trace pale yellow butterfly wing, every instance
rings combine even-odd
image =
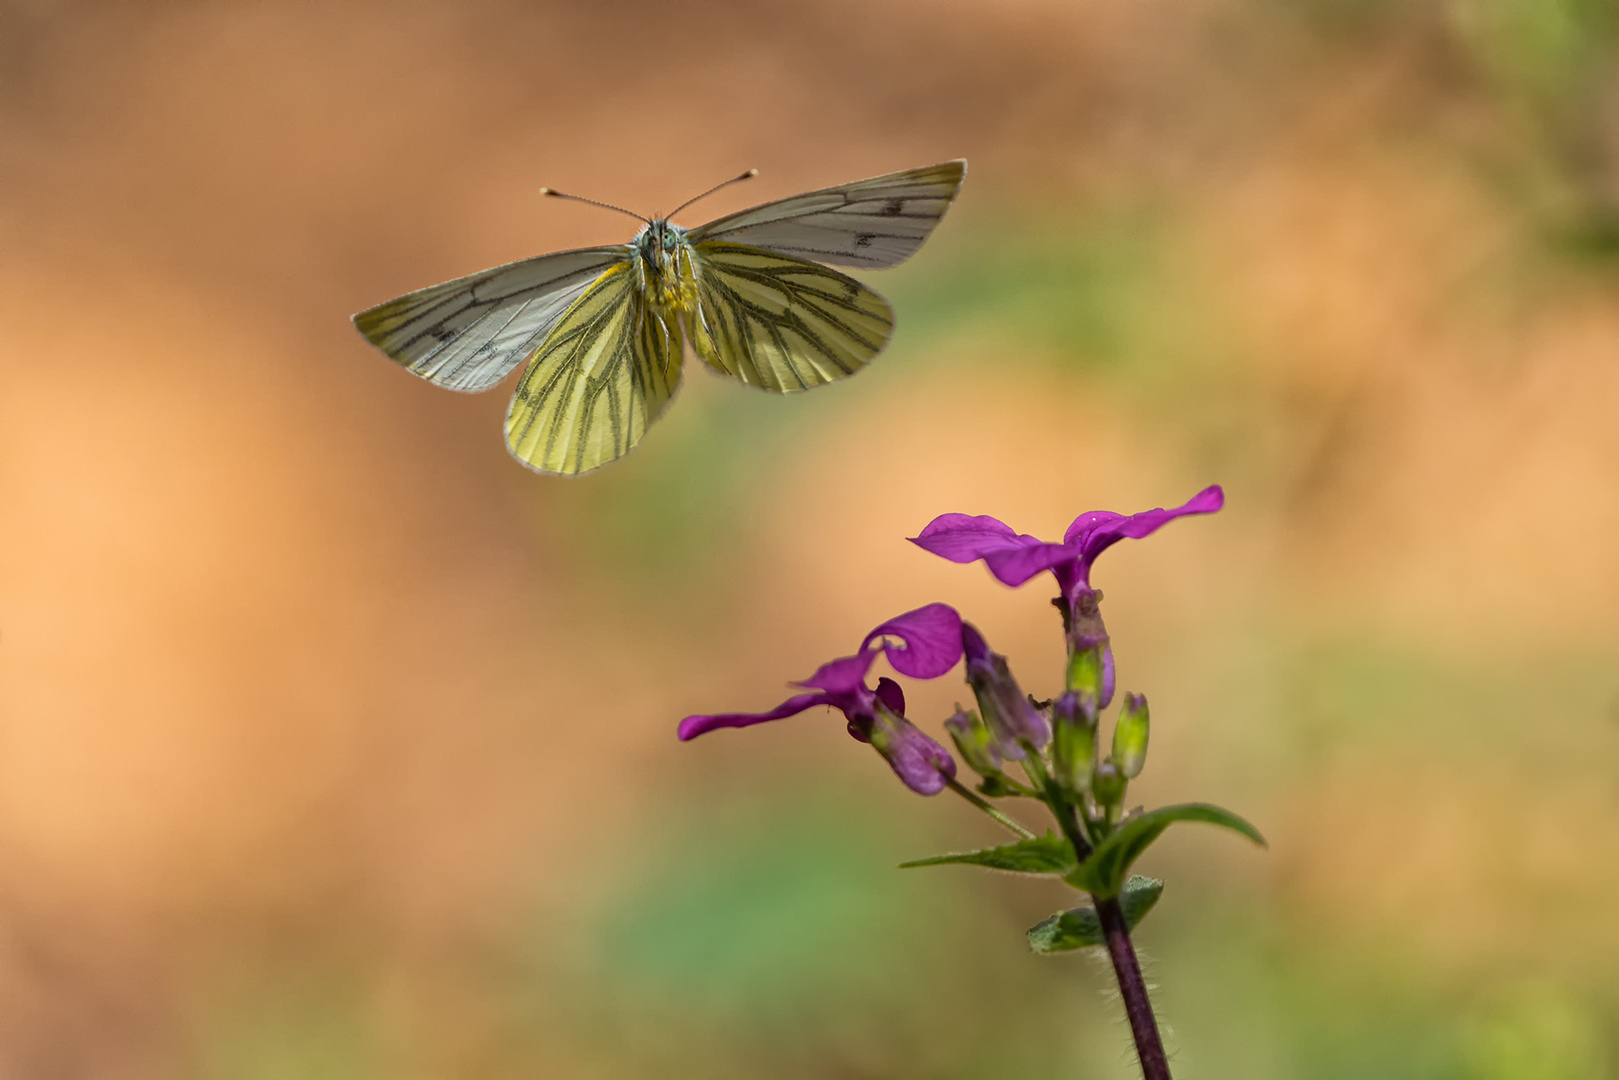
[[[799,391],[846,377],[863,367],[891,338],[894,322],[892,308],[881,296],[845,274],[813,262],[742,244],[706,242],[695,245],[698,274],[698,311],[685,322],[695,351],[711,366],[750,385],[777,392]]]
[[[645,301],[631,266],[626,263],[611,267],[586,288],[556,322],[521,377],[506,420],[507,444],[514,457],[536,471],[570,475],[583,473],[621,457],[635,446],[665,407],[680,379],[682,356],[679,329],[663,320]]]
[[[693,242],[716,241],[744,244],[823,263],[874,269],[896,266],[921,246],[951,204],[965,176],[966,160],[957,160],[814,191],[744,210],[693,229],[688,236]]]
[[[609,267],[628,261],[630,249],[622,246],[565,251],[516,262],[413,292],[354,315],[353,322],[365,337],[413,373],[454,391],[477,392],[492,388],[538,348],[553,325],[586,288]]]
[[[538,471],[572,475],[587,471],[627,454],[661,412],[681,378],[682,328],[647,302],[634,263],[634,244],[555,253],[499,267],[403,296],[353,317],[362,334],[413,373],[450,389],[473,392],[490,388],[528,359],[506,422],[508,445],[515,457]],[[697,353],[717,370],[764,389],[785,393],[830,382],[856,372],[886,345],[893,332],[893,311],[882,297],[855,280],[819,263],[874,268],[894,266],[918,250],[950,205],[965,175],[965,161],[954,161],[811,192],[733,214],[686,233],[695,253],[697,298],[678,315]]]

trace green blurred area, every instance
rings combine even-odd
[[[320,15],[294,5],[13,4],[0,9],[5,112],[0,440],[0,1066],[6,1076],[297,1078],[1136,1076],[1106,962],[1028,954],[1023,931],[1077,899],[1049,882],[896,863],[996,839],[966,808],[916,797],[821,714],[677,745],[672,726],[686,712],[764,709],[887,616],[938,599],[978,622],[1036,696],[1057,685],[1061,643],[1043,582],[1014,593],[904,543],[938,512],[990,513],[1045,536],[1085,509],[1145,510],[1222,482],[1228,508],[1108,553],[1098,571],[1126,688],[1153,700],[1153,754],[1130,802],[1217,801],[1259,825],[1268,853],[1198,826],[1173,829],[1140,866],[1168,885],[1137,935],[1180,1078],[1582,1080],[1619,1077],[1619,298],[1619,9],[1598,0],[1464,0],[1430,3],[1175,0],[1158,5],[954,5],[922,20],[906,5],[367,6]],[[602,242],[618,223],[535,212],[540,182],[639,207],[758,160],[779,194],[965,153],[973,166],[960,202],[915,261],[871,279],[899,313],[893,346],[848,385],[779,400],[698,372],[630,458],[574,484],[524,474],[499,448],[501,402],[441,395],[391,370],[342,321],[378,298],[542,249]],[[908,688],[914,719],[931,731],[965,689],[956,676]],[[622,66],[649,33],[670,47]]]

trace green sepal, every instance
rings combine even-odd
[[[1065,838],[1059,837],[1048,831],[1045,836],[1023,840],[1016,843],[971,852],[943,855],[902,863],[900,868],[955,864],[975,865],[993,869],[1026,874],[1063,875],[1075,870],[1076,862],[1073,850]]]
[[[1090,788],[1093,798],[1099,806],[1107,808],[1116,808],[1122,801],[1127,788],[1128,782],[1111,758],[1093,764]]]
[[[1085,906],[1053,915],[1030,929],[1027,934],[1031,949],[1038,953],[1054,953],[1105,944],[1098,914],[1093,906]],[[1163,881],[1135,874],[1125,884],[1118,900],[1128,928],[1132,930],[1156,903],[1163,889]]]
[[[1072,692],[1089,692],[1095,699],[1100,700],[1104,679],[1104,666],[1102,656],[1102,648],[1093,644],[1091,647],[1071,652],[1067,670],[1066,689]]]
[[[1127,779],[1133,779],[1141,772],[1146,758],[1149,735],[1149,710],[1144,696],[1132,693],[1126,693],[1121,711],[1115,725],[1110,759],[1116,764],[1121,776]]]
[[[1164,807],[1125,821],[1100,843],[1087,860],[1063,880],[1095,896],[1104,898],[1118,895],[1131,865],[1162,833],[1170,824],[1181,821],[1201,821],[1221,826],[1240,833],[1262,846],[1268,845],[1255,827],[1234,813],[1209,804],[1193,803]]]
[[[977,786],[977,790],[982,794],[991,798],[1005,797],[1014,793],[1012,788],[1008,784],[1003,776],[994,775],[984,777]]]

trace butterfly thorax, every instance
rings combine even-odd
[[[697,304],[697,282],[693,249],[684,229],[664,219],[656,219],[647,225],[631,242],[635,252],[635,266],[643,294],[653,306],[671,314],[694,311]]]

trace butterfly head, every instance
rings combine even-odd
[[[642,229],[633,242],[637,265],[646,295],[656,306],[677,310],[689,308],[695,301],[695,278],[690,245],[684,229],[663,218],[656,218]]]

